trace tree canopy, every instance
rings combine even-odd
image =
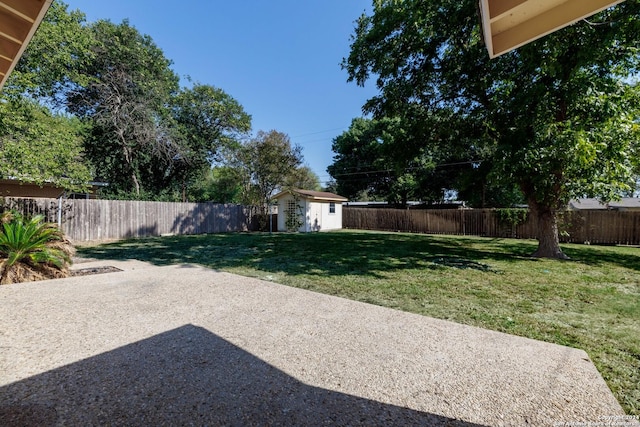
[[[474,171],[473,159],[474,155],[473,150],[436,149],[432,146],[425,145],[419,137],[420,133],[413,130],[415,126],[405,122],[399,117],[392,118],[384,117],[379,119],[359,118],[354,119],[349,129],[334,139],[332,149],[335,154],[333,163],[327,169],[336,182],[338,193],[352,199],[360,198],[385,200],[390,203],[405,206],[409,200],[422,201],[426,203],[443,202],[445,195],[445,191],[453,189],[460,184],[465,171],[469,174]]]
[[[8,83],[2,98],[19,102],[29,99],[46,109],[80,119],[84,127],[81,140],[84,161],[97,179],[108,182],[107,191],[111,197],[143,199],[186,200],[191,191],[210,171],[212,162],[219,159],[220,151],[231,148],[237,149],[251,128],[251,118],[237,101],[221,89],[210,85],[197,83],[181,88],[178,77],[171,68],[172,63],[148,35],[142,34],[126,20],[117,24],[102,19],[88,24],[80,11],[69,11],[63,2],[55,0]],[[25,144],[25,157],[37,157],[36,144]],[[23,171],[23,177],[31,174],[24,164],[14,163],[11,168]]]
[[[303,162],[301,147],[292,144],[288,135],[275,130],[267,131],[259,131],[256,136],[246,143],[240,152],[240,164],[248,178],[246,194],[251,194],[246,198],[252,205],[263,206],[268,204],[270,198],[276,190],[285,186],[287,180]]]
[[[172,121],[172,135],[177,139],[178,153],[174,156],[171,174],[184,184],[195,185],[203,178],[203,173],[207,175],[212,164],[221,161],[223,152],[239,149],[241,140],[245,138],[251,127],[251,117],[235,99],[221,89],[208,85],[196,84],[189,88],[184,88],[175,96],[171,99],[170,114]]]
[[[176,145],[167,133],[161,121],[164,106],[168,103],[170,96],[178,90],[178,78],[169,67],[170,62],[148,36],[143,36],[126,21],[117,25],[107,21],[98,21],[88,27],[94,41],[91,47],[92,58],[81,71],[90,78],[90,82],[67,94],[66,101],[68,110],[91,124],[92,131],[85,144],[88,155],[102,176],[100,178],[110,183],[111,188],[130,191],[139,195],[142,189],[152,190],[155,182],[154,171],[158,165],[168,163],[178,151]]]
[[[91,172],[83,158],[82,137],[83,128],[79,120],[61,115],[52,115],[48,109],[28,100],[0,101],[0,177],[5,179],[10,178],[41,185],[45,183],[53,184],[70,191],[79,191],[86,188],[91,178]]]
[[[304,165],[292,170],[289,175],[285,179],[283,186],[289,188],[293,188],[318,191],[321,191],[320,179],[309,166]]]
[[[630,188],[639,133],[638,86],[634,80],[639,68],[640,0],[629,0],[551,35],[490,61],[483,43],[475,0],[375,0],[372,15],[362,15],[357,23],[349,57],[342,62],[351,80],[361,85],[374,78],[381,93],[366,103],[364,109],[376,118],[397,117],[410,124],[411,143],[417,142],[427,152],[468,152],[488,168],[487,174],[496,180],[517,185],[539,223],[539,249],[534,255],[545,257],[564,257],[558,243],[557,213],[571,198],[585,196],[611,198]]]

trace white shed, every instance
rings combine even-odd
[[[342,202],[346,202],[348,199],[332,193],[297,189],[289,189],[281,192],[274,196],[277,202],[278,208],[278,231],[293,231],[306,232],[342,229]]]

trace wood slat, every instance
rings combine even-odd
[[[432,234],[466,235],[531,239],[537,238],[537,220],[531,216],[524,223],[514,226],[500,222],[495,211],[488,209],[458,210],[404,210],[345,207],[343,211],[343,228],[410,232]],[[567,243],[640,245],[640,211],[566,211],[559,214],[560,241]]]
[[[209,203],[200,204],[190,203],[179,203],[95,200],[79,199],[77,200],[64,200],[62,208],[62,229],[72,241],[91,241],[156,236],[167,234],[202,234],[222,232],[248,231],[251,218],[248,208],[240,205],[224,205]],[[57,222],[58,199],[33,199],[5,198],[5,208],[12,208],[29,215],[44,214],[48,222]]]

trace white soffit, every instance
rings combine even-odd
[[[51,4],[52,0],[0,0],[0,89],[3,87],[8,77],[16,65],[45,15]]]
[[[516,48],[576,22],[616,4],[620,3],[625,0],[480,0],[480,7],[484,37],[491,59]]]

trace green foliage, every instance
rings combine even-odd
[[[456,188],[458,191],[458,199],[465,201],[467,206],[475,208],[496,208],[509,207],[526,204],[526,201],[517,183],[505,179],[501,179],[492,172],[492,161],[486,160],[461,173],[457,180]]]
[[[171,98],[172,133],[179,151],[170,170],[175,177],[196,186],[201,177],[210,170],[212,162],[220,161],[222,152],[237,150],[240,142],[251,128],[251,117],[235,99],[220,89],[209,85],[195,84],[191,89],[184,88],[175,96]]]
[[[444,190],[456,188],[455,178],[463,170],[471,170],[470,157],[471,153],[456,152],[456,150],[435,148],[423,144],[421,127],[398,118],[384,117],[380,119],[355,118],[349,129],[334,139],[332,149],[335,154],[333,164],[326,169],[336,181],[338,188],[338,193],[353,200],[360,200],[363,194],[368,198],[378,198],[393,203],[404,205],[410,200],[420,200],[428,202],[438,202],[444,199]]]
[[[12,178],[41,185],[47,182],[61,187],[69,191],[83,191],[91,179],[91,173],[84,160],[82,145],[83,125],[76,119],[61,115],[53,115],[46,108],[27,100],[17,99],[12,101],[0,100],[0,178]]]
[[[91,78],[82,71],[94,57],[94,53],[91,48],[94,42],[92,33],[85,27],[86,17],[81,11],[68,11],[68,6],[60,0],[54,0],[35,34],[3,89],[4,94],[13,98],[19,98],[25,94],[48,105],[64,106],[66,93],[89,83]]]
[[[107,21],[97,21],[88,27],[93,36],[94,43],[91,47],[94,56],[81,72],[92,78],[90,83],[74,91],[67,96],[68,109],[91,124],[91,132],[85,141],[86,151],[102,180],[109,182],[111,189],[139,194],[141,190],[153,191],[163,187],[164,182],[158,183],[165,174],[166,166],[176,155],[178,151],[165,127],[160,120],[171,94],[178,90],[178,78],[169,67],[171,63],[149,37],[142,35],[126,21],[117,25]]]
[[[177,94],[171,98],[171,112],[176,124],[180,129],[182,134],[188,137],[188,144],[194,155],[202,157],[198,160],[210,161],[217,160],[218,151],[222,148],[232,148],[237,146],[239,140],[245,137],[247,132],[251,129],[251,117],[235,99],[221,89],[206,84],[194,84],[192,88],[184,88]]]
[[[199,202],[205,202],[210,201],[218,203],[242,203],[243,182],[244,181],[241,169],[228,166],[216,166],[205,174],[204,178],[195,183],[190,189],[189,194],[189,200]]]
[[[631,77],[639,71],[638,38],[640,31],[640,0],[629,0],[493,60],[489,59],[482,39],[475,1],[438,0],[374,1],[372,16],[364,15],[358,20],[349,57],[342,63],[351,80],[363,85],[371,77],[375,78],[380,94],[367,102],[365,109],[377,118],[400,117],[403,123],[410,123],[409,134],[428,152],[450,151],[490,166],[484,175],[499,185],[519,187],[541,226],[539,256],[562,256],[557,239],[556,210],[565,206],[569,199],[586,195],[608,199],[628,190],[632,181],[640,129],[638,125],[639,109],[638,90]]]
[[[257,135],[242,147],[239,154],[240,165],[246,172],[246,176],[249,180],[245,192],[245,198],[255,206],[265,206],[275,191],[284,186],[288,177],[302,164],[303,159],[300,146],[292,146],[289,135],[273,130],[268,132],[259,131]]]
[[[70,12],[65,4],[55,0],[6,87],[7,96],[18,101],[28,98],[54,111],[65,111],[82,120],[84,153],[94,172],[94,178],[110,184],[102,193],[106,197],[163,200],[185,200],[198,191],[198,182],[211,168],[212,161],[219,160],[221,151],[235,149],[239,146],[239,141],[250,129],[251,118],[237,101],[220,89],[204,84],[195,84],[190,88],[179,89],[179,78],[171,68],[171,62],[149,36],[142,34],[126,20],[118,24],[102,20],[87,24],[83,13],[76,11]],[[27,170],[28,158],[19,168]],[[22,149],[14,149],[9,155]]]
[[[302,166],[295,169],[285,178],[284,187],[318,191],[321,191],[320,179],[312,170],[309,166]]]
[[[524,208],[502,208],[498,209],[494,209],[499,222],[504,225],[515,226],[525,223],[527,221],[529,214],[529,210]]]
[[[72,247],[65,242],[63,234],[56,225],[44,222],[44,217],[39,215],[27,220],[15,212],[8,212],[2,216],[2,229],[0,233],[0,284],[5,284],[28,280],[43,278],[64,277],[71,262]]]

